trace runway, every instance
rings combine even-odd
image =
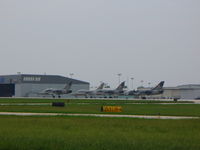
[[[23,116],[68,116],[85,117],[100,117],[117,118],[132,118],[149,119],[200,119],[200,117],[196,117],[182,116],[155,116],[151,115],[153,116],[141,115],[119,115],[103,114],[80,114],[72,113],[74,114],[66,113],[36,113],[20,112],[0,112],[0,115],[6,115]]]

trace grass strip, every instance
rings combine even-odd
[[[200,116],[200,105],[188,104],[169,105],[145,104],[141,105],[137,105],[131,104],[133,105],[129,105],[123,104],[125,105],[119,105],[122,106],[123,111],[120,113],[108,113],[111,114],[118,114],[147,115],[154,115],[173,116]],[[103,105],[95,104],[87,104],[83,105],[73,104],[69,104],[64,107],[41,106],[0,106],[0,111],[3,112],[21,112],[50,113],[89,113],[96,114],[101,113],[99,114],[104,114],[104,112],[101,112],[101,106]]]
[[[120,150],[124,149],[129,150],[135,149],[140,150],[174,150],[178,149],[185,150],[196,150],[200,149],[199,137],[200,129],[200,120],[152,120],[138,119],[116,118],[99,118],[83,117],[85,118],[77,117],[28,117],[6,116],[0,116],[0,150],[41,150],[106,150],[111,149]]]

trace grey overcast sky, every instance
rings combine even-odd
[[[127,81],[130,88],[131,82],[130,78],[134,76],[134,88],[142,84],[139,82],[144,79],[144,85],[147,86],[149,81],[153,85],[162,80],[166,81],[166,86],[174,86],[182,84],[200,84],[200,0],[55,0],[0,0],[0,74],[16,74],[17,72],[39,74],[55,74],[67,76],[71,73],[74,73],[74,78],[90,82],[92,86],[97,86],[101,80],[108,83],[114,88],[118,83],[118,73],[122,73],[121,80]]]

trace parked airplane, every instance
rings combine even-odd
[[[58,98],[62,97],[61,96],[61,95],[66,94],[68,94],[72,92],[72,90],[70,90],[72,83],[71,81],[68,85],[67,83],[63,89],[58,89],[48,88],[43,90],[43,91],[37,94],[45,96],[46,95],[51,95],[54,99],[57,94]]]
[[[102,90],[105,84],[103,83],[101,83],[99,87],[97,89],[93,90],[79,90],[71,95],[74,95],[75,97],[80,96],[84,96],[85,98],[90,97],[92,97],[90,98],[97,96],[95,95],[99,95],[99,91]]]
[[[103,89],[98,91],[98,94],[104,96],[106,98],[107,97],[111,98],[115,96],[123,95],[124,94],[124,90],[123,90],[125,87],[125,81],[121,83],[116,89],[112,90],[107,90]]]
[[[142,96],[151,95],[155,95],[162,94],[164,90],[163,89],[164,81],[161,81],[157,86],[151,89],[145,90],[135,90],[137,91],[134,90],[128,91],[127,95]]]

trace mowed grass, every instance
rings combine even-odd
[[[75,117],[34,117],[0,116],[0,150],[66,150],[116,150],[131,150],[135,149],[140,150],[179,150],[177,149],[186,150],[200,150],[200,120],[159,120],[137,119],[115,118]]]
[[[153,104],[125,104],[123,105],[119,105],[122,106],[123,111],[120,113],[110,113],[106,112],[106,114],[122,114],[143,115],[162,115],[167,116],[165,115],[174,116],[199,116],[200,118],[200,105],[196,104],[180,104],[174,105],[176,104],[171,105]],[[21,112],[50,113],[89,113],[96,114],[103,113],[105,112],[101,112],[101,106],[103,106],[103,103],[102,105],[98,104],[68,104],[64,107],[60,107],[44,106],[0,106],[0,112]]]

